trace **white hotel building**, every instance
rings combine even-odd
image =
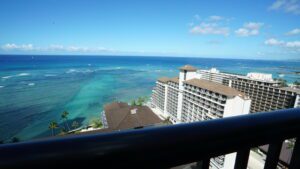
[[[197,73],[200,78],[228,86],[246,94],[246,95],[250,97],[251,101],[250,113],[272,111],[280,109],[285,109],[289,108],[300,107],[300,101],[299,103],[300,94],[300,90],[295,88],[287,87],[282,87],[281,81],[277,81],[272,78],[272,74],[256,73],[248,73],[246,76],[221,72],[214,68],[208,70],[198,70]]]
[[[180,68],[179,78],[170,78],[164,77],[157,80],[152,96],[152,106],[157,110],[159,114],[169,118],[172,123],[190,122],[206,120],[227,117],[239,115],[248,114],[250,110],[251,100],[243,93],[237,90],[219,83],[203,79],[200,79],[199,73],[197,73],[197,69],[188,65],[186,65]],[[233,153],[211,159],[210,167],[219,169],[223,168],[229,169],[234,168],[234,165],[236,153]]]

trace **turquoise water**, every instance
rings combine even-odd
[[[60,116],[62,111],[69,111],[69,124],[75,120],[82,125],[86,125],[94,118],[99,118],[104,104],[117,100],[127,102],[140,96],[149,96],[157,78],[163,76],[178,76],[178,67],[186,64],[191,64],[204,69],[215,67],[223,71],[244,74],[251,71],[268,73],[272,73],[274,77],[281,77],[291,82],[295,80],[299,80],[299,76],[295,72],[300,72],[300,62],[290,61],[266,61],[221,59],[191,58],[171,58],[149,57],[101,56],[8,56],[2,55],[0,58],[0,139],[7,140],[14,136],[16,136],[23,140],[40,137],[50,136],[51,132],[48,128],[49,123],[54,120],[61,123]]]

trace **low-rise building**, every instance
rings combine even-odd
[[[147,127],[162,123],[163,121],[158,117],[152,111],[149,107],[145,106],[131,106],[126,103],[120,102],[112,102],[114,103],[107,104],[104,106],[104,110],[102,113],[102,119],[104,127],[107,131],[116,131],[128,129],[131,129]]]

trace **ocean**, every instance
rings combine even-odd
[[[48,127],[51,121],[56,121],[62,126],[62,121],[60,117],[63,111],[69,111],[69,123],[76,121],[82,126],[87,125],[92,119],[99,118],[104,105],[113,101],[121,101],[128,102],[141,96],[150,96],[155,83],[156,79],[163,76],[178,76],[178,67],[186,64],[190,64],[202,69],[207,69],[213,67],[225,72],[244,74],[248,72],[253,72],[272,73],[274,78],[283,78],[290,83],[300,78],[295,72],[300,72],[300,61],[278,61],[231,59],[225,59],[174,57],[152,57],[108,56],[59,56],[15,55],[0,55],[0,140],[8,140],[12,137],[17,137],[23,140],[50,136],[51,132]]]

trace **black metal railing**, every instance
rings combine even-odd
[[[166,168],[202,160],[203,168],[208,168],[209,158],[214,157],[233,152],[237,152],[235,167],[237,169],[245,169],[247,166],[250,148],[266,144],[270,144],[265,165],[265,169],[275,169],[277,164],[282,142],[286,139],[293,138],[299,138],[300,132],[300,109],[288,109],[278,111],[253,114],[193,123],[140,129],[108,133],[85,135],[78,135],[24,142],[13,144],[4,144],[0,146],[0,168],[25,168],[82,167],[86,168],[96,166],[99,168]],[[300,169],[300,147],[298,139],[295,144],[295,146],[289,169]]]

